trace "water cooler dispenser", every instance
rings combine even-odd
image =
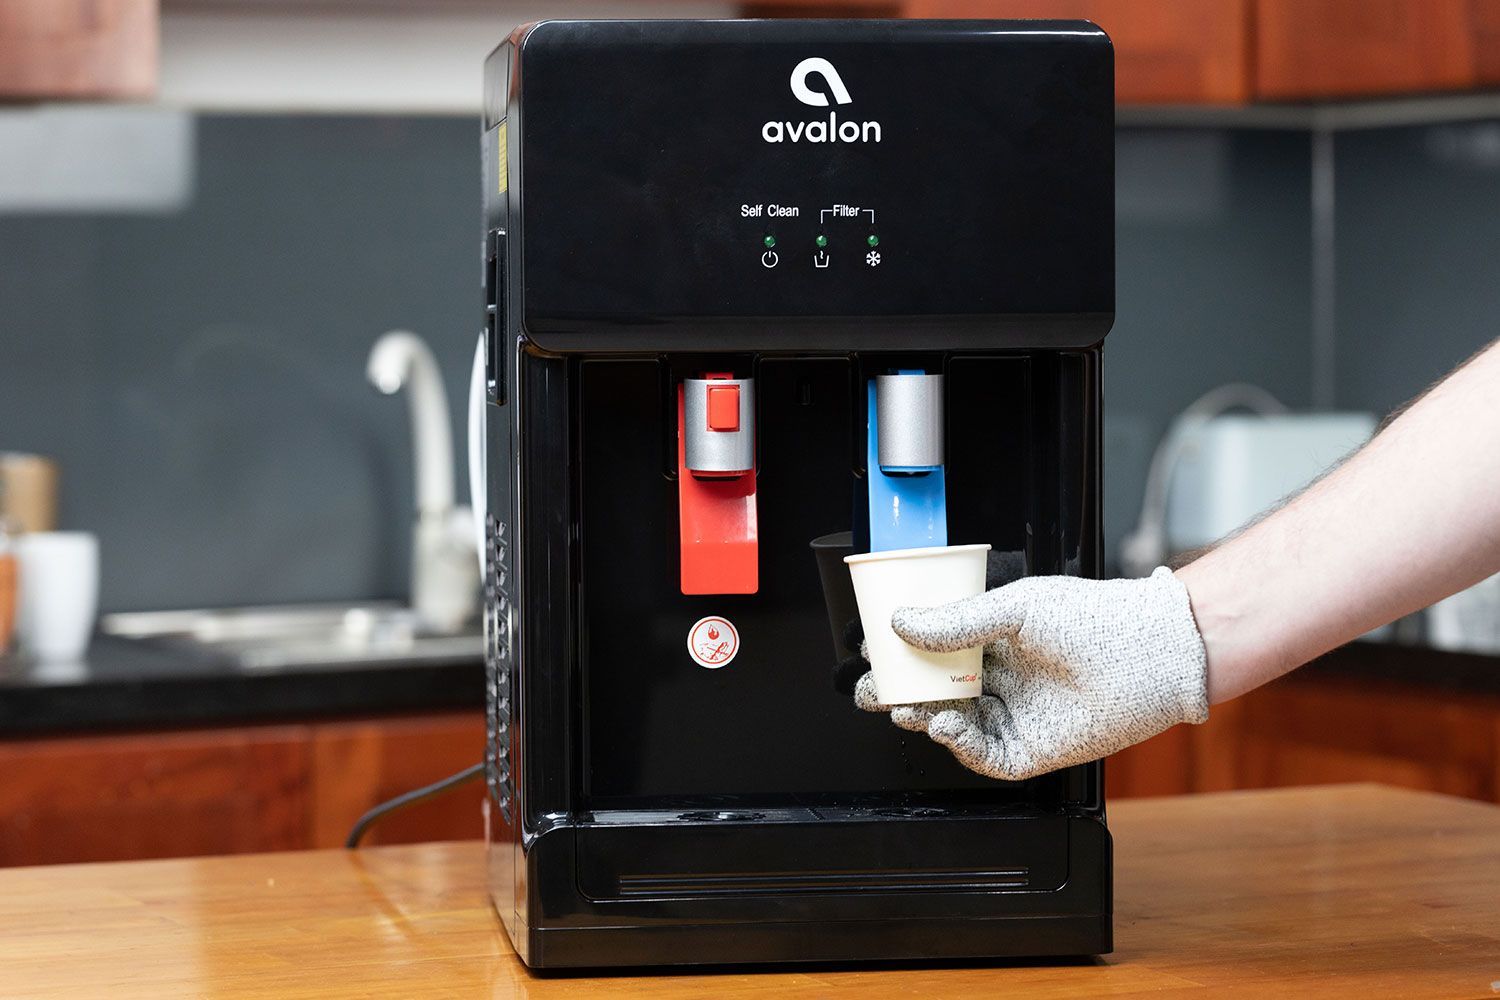
[[[971,774],[941,748],[855,706],[830,683],[830,625],[847,616],[846,581],[820,571],[811,542],[833,538],[850,551],[982,542],[1028,574],[1100,574],[1100,362],[1113,314],[1113,72],[1110,40],[1089,23],[946,21],[559,22],[520,28],[486,62],[483,147],[487,324],[487,647],[490,895],[520,956],[534,967],[1099,954],[1111,950],[1111,852],[1099,763],[1010,784]]]

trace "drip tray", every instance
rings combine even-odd
[[[703,809],[640,810],[602,810],[593,812],[582,820],[586,825],[617,826],[645,826],[689,824],[777,823],[797,823],[817,821],[822,817],[814,810],[798,808],[763,808],[747,809],[727,808],[721,809],[707,808]]]
[[[794,894],[818,894],[996,892],[1055,889],[1066,881],[1070,820],[1061,814],[954,812],[923,806],[844,810],[836,819],[811,810],[731,809],[600,813],[575,828],[579,889],[594,901],[716,897],[726,900]]]
[[[857,807],[795,807],[729,806],[694,808],[598,810],[578,817],[582,826],[644,826],[702,824],[772,824],[830,822],[834,823],[897,820],[951,819],[956,820],[981,819],[999,820],[1056,816],[1055,812],[1043,811],[1033,804],[1007,803],[984,805],[969,804],[948,806],[932,804],[895,805],[872,805]]]
[[[953,814],[944,809],[931,807],[892,807],[870,810],[874,815],[883,818],[928,818],[945,817]]]

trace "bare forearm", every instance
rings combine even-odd
[[[1282,509],[1176,572],[1188,590],[1207,653],[1210,700],[1215,704],[1246,692],[1377,626],[1405,615],[1500,571],[1500,346],[1498,342],[1461,368],[1407,410],[1355,456]]]

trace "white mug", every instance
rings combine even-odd
[[[99,553],[97,536],[83,532],[40,532],[24,534],[16,539],[17,570],[19,587],[18,636],[21,648],[40,661],[78,660],[87,648],[94,627],[98,596]]]

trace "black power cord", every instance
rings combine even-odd
[[[346,849],[355,849],[368,828],[386,816],[401,809],[442,794],[482,777],[486,765],[478,763],[439,781],[395,797],[374,807],[361,816],[353,827],[345,843]]]

